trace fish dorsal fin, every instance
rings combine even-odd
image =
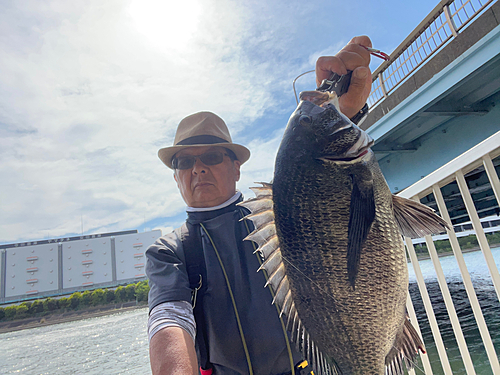
[[[268,276],[266,286],[270,287],[274,296],[273,301],[279,307],[280,317],[285,316],[286,328],[292,333],[291,338],[310,365],[316,375],[339,375],[336,365],[322,353],[303,325],[294,303],[288,279],[285,273],[285,266],[276,232],[272,199],[272,184],[262,183],[262,187],[254,187],[250,189],[255,192],[257,197],[237,204],[246,208],[252,212],[244,218],[252,221],[256,229],[244,239],[257,242],[258,246],[256,251],[260,252],[264,260],[258,271],[265,270]]]
[[[448,223],[435,213],[433,209],[427,206],[415,201],[395,195],[393,195],[393,209],[395,218],[398,225],[403,236],[413,238],[420,238],[429,235],[441,233],[446,231],[446,229],[450,229]]]
[[[370,170],[364,163],[360,163],[356,168],[356,173],[351,174],[352,184],[348,231],[347,263],[348,271],[348,277],[351,285],[354,289],[359,266],[361,251],[375,217],[375,205],[373,185],[373,177]]]
[[[250,187],[250,191],[251,189],[255,194],[257,198],[264,197],[262,196],[267,196],[272,197],[272,184],[263,182],[257,182],[263,185],[261,186],[263,187]]]
[[[404,375],[404,364],[407,370],[411,370],[414,366],[416,358],[419,354],[419,350],[425,353],[425,347],[420,337],[407,317],[402,328],[396,337],[393,347],[389,352],[385,359],[386,373],[388,375]]]

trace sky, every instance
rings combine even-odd
[[[242,177],[237,186],[247,198],[254,195],[247,189],[256,182],[272,180],[275,156],[287,121],[296,106],[292,88],[293,78],[313,68],[318,56],[335,54],[355,35],[369,35],[375,48],[391,53],[437,4],[438,0],[414,2],[390,0],[379,2],[366,0],[340,1],[273,1],[187,0],[177,1],[143,0],[1,1],[0,5],[0,244],[137,229],[141,232],[160,228],[165,235],[185,220],[185,205],[179,193],[171,171],[157,158],[157,149],[172,145],[178,121],[191,113],[207,110],[217,113],[227,122],[234,142],[247,146],[253,152],[250,160],[242,166]],[[310,74],[298,80],[299,91],[315,89],[314,75]],[[373,58],[370,68],[374,69],[383,61]]]

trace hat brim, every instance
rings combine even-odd
[[[171,169],[174,169],[172,165],[172,159],[174,155],[178,152],[183,149],[190,148],[206,147],[208,146],[213,147],[217,146],[226,148],[234,152],[236,156],[238,161],[242,164],[246,162],[250,157],[250,151],[245,147],[241,145],[232,143],[216,143],[212,144],[206,144],[186,145],[182,145],[174,146],[163,148],[158,151],[158,156],[165,165]]]

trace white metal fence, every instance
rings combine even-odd
[[[482,166],[486,172],[497,203],[500,203],[500,182],[492,160],[500,155],[500,131],[495,134],[400,193],[398,195],[418,201],[432,193],[437,204],[439,214],[451,225],[450,216],[442,194],[442,188],[450,183],[457,182],[459,189],[459,193],[462,198],[488,268],[497,297],[500,301],[500,276],[468,186],[464,175]],[[487,326],[468,270],[455,232],[452,230],[447,233],[463,282],[472,310],[493,374],[500,374],[500,368],[498,358]],[[476,374],[470,354],[441,265],[432,237],[428,235],[425,240],[437,277],[438,282],[449,317],[449,323],[452,328],[464,365],[467,374]],[[411,264],[415,272],[417,283],[442,367],[445,374],[453,374],[434,311],[411,238],[406,238],[406,244]],[[412,322],[416,323],[418,320],[410,297],[408,297],[408,309]],[[433,374],[428,357],[422,356],[423,371],[427,374]]]
[[[390,54],[390,60],[381,64],[372,74],[372,90],[367,101],[371,109],[380,102],[421,65],[452,38],[457,36],[464,27],[488,6],[497,0],[442,0],[434,9],[406,39]]]

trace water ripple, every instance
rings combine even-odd
[[[0,366],[0,374],[93,374],[97,375],[108,374],[150,374],[146,328],[147,322],[147,308],[100,317],[7,333],[0,334],[0,351],[2,355]]]

